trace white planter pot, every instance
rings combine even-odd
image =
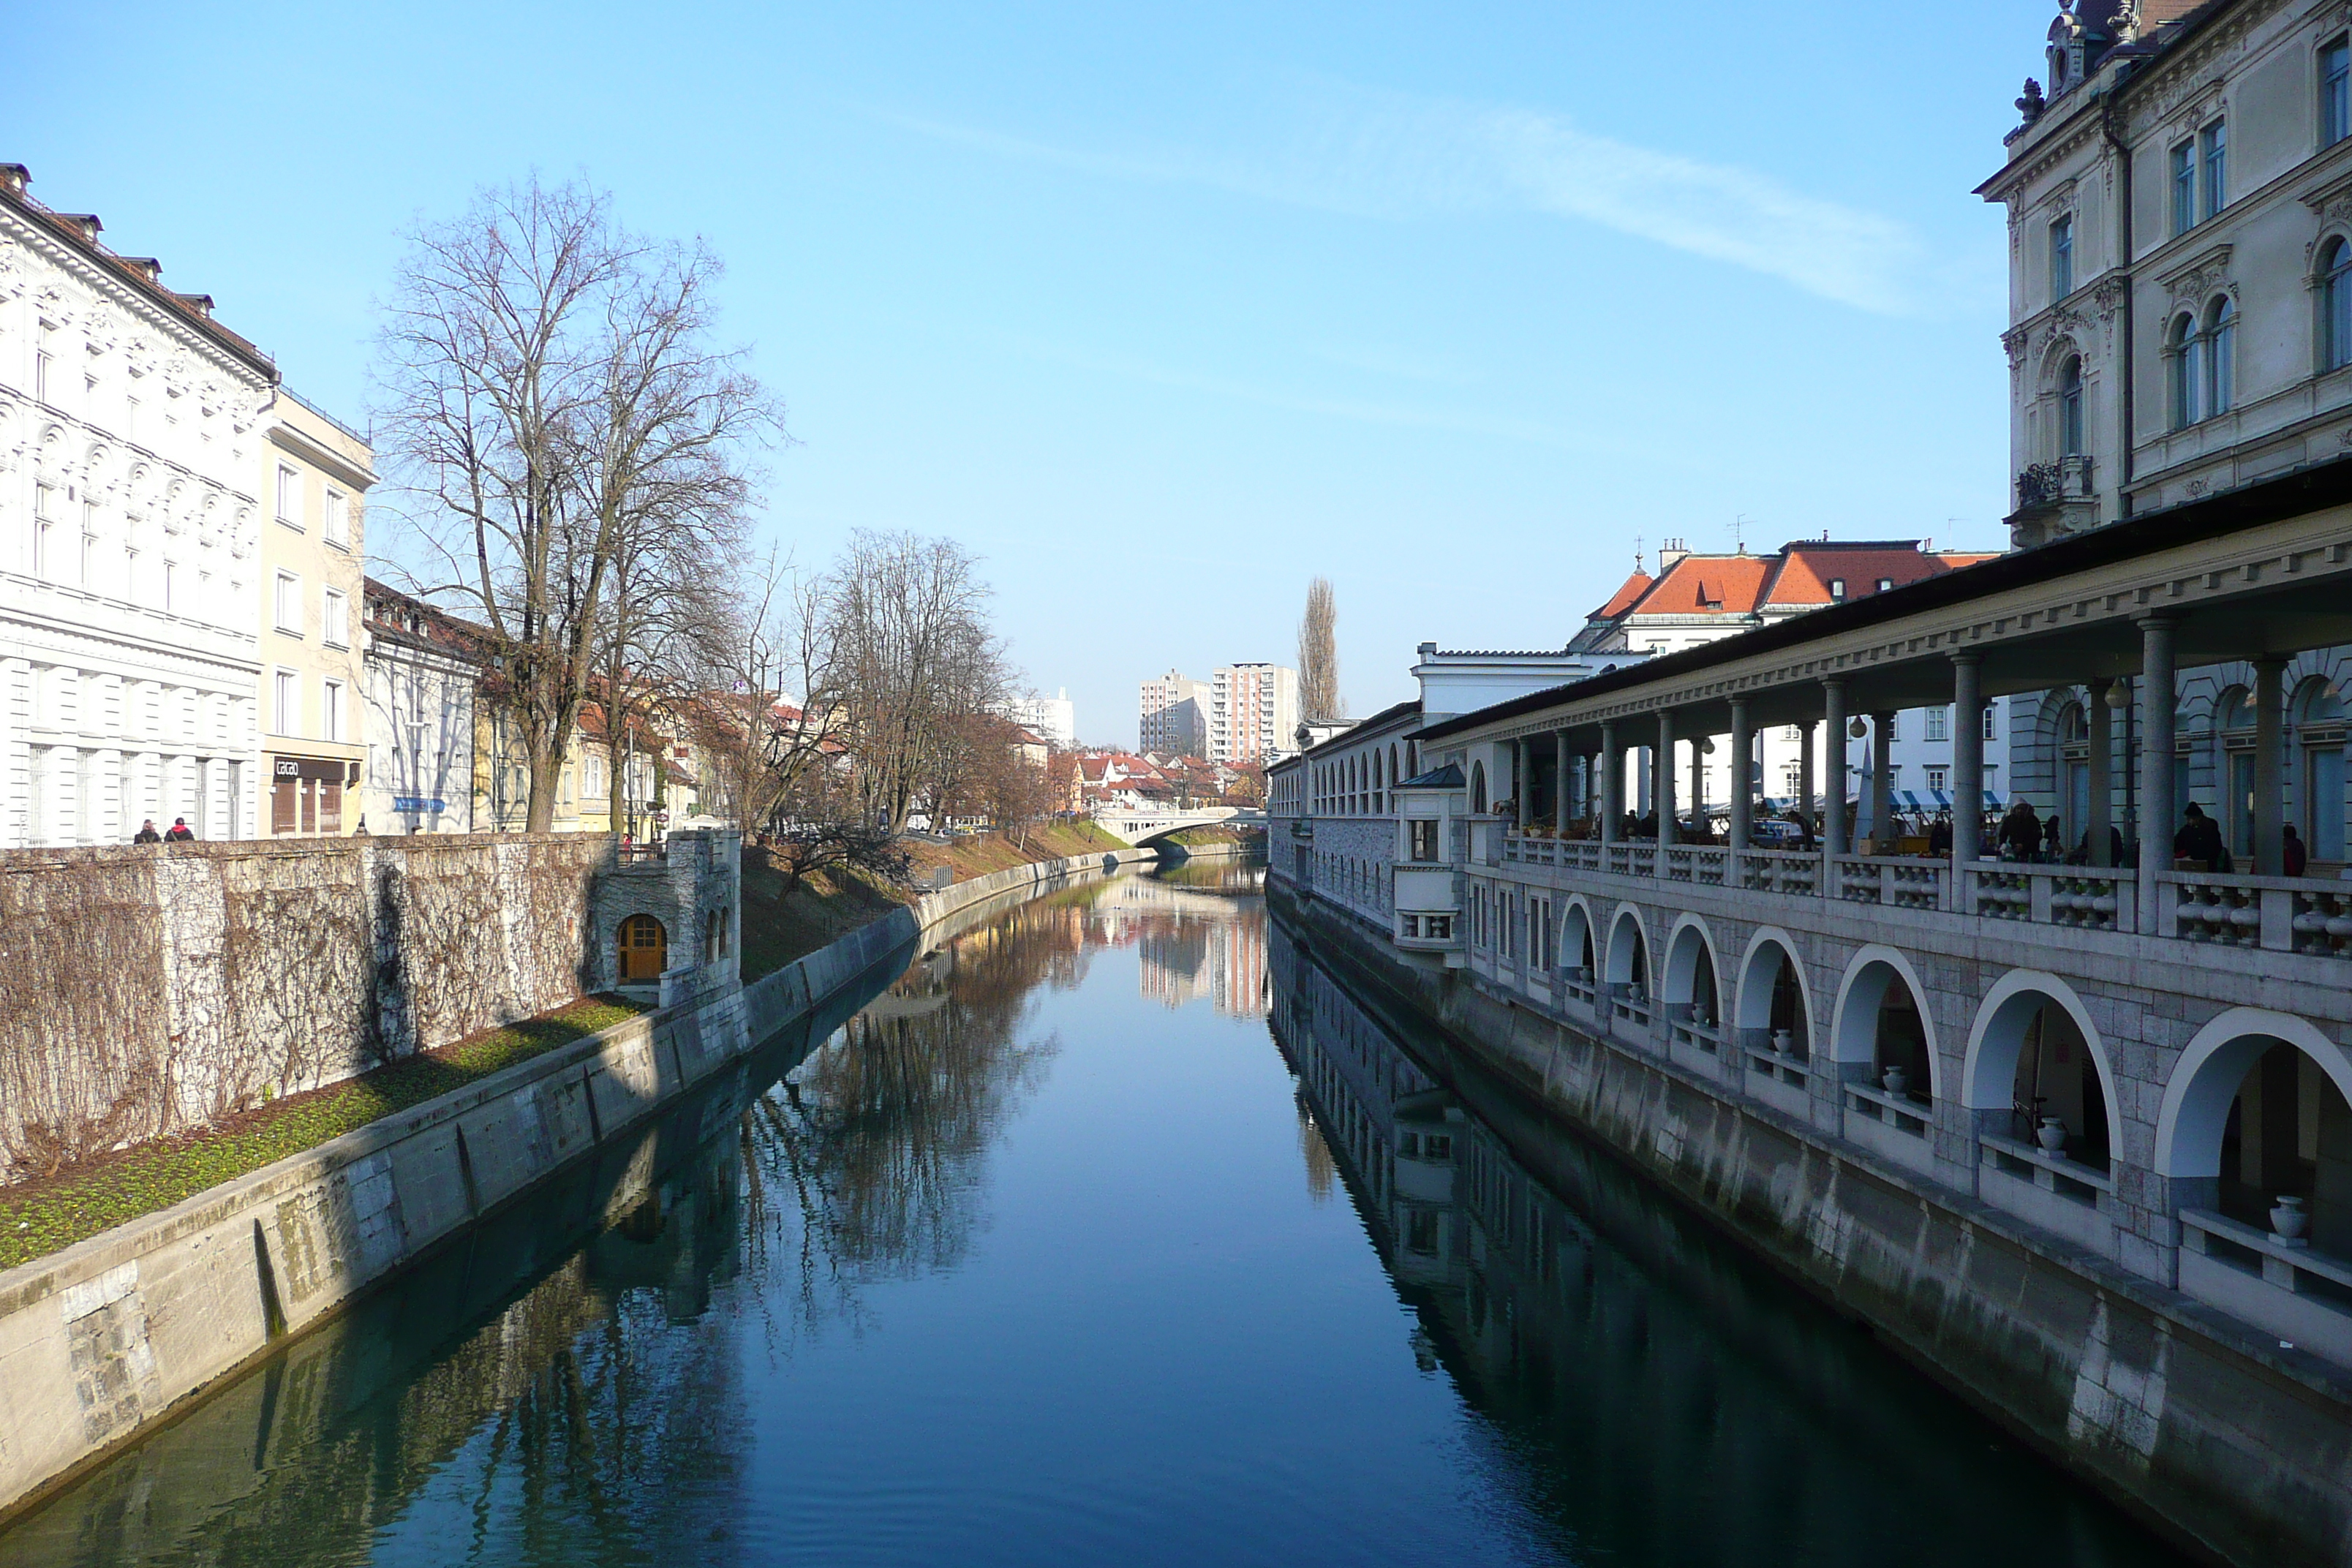
[[[2305,1200],[2298,1196],[2282,1195],[2277,1198],[2270,1215],[2273,1229],[2282,1239],[2291,1242],[2300,1241],[2308,1226],[2309,1216],[2305,1205]]]
[[[2044,1117],[2036,1130],[2036,1140],[2045,1152],[2053,1155],[2062,1155],[2069,1135],[2062,1121],[2054,1117]]]
[[[1882,1072],[1882,1085],[1889,1094],[1903,1095],[1907,1088],[1907,1071],[1901,1067],[1888,1067]]]
[[[1769,1047],[1775,1055],[1784,1057],[1793,1055],[1793,1031],[1787,1029],[1778,1029],[1771,1032]]]

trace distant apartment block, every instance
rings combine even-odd
[[[1194,756],[1209,755],[1209,715],[1212,699],[1211,684],[1191,679],[1174,670],[1141,683],[1139,703],[1139,750]]]
[[[1032,731],[1055,746],[1066,749],[1076,747],[1075,706],[1063,687],[1054,698],[1032,697],[1012,699],[1001,705],[1000,712],[1008,720]]]
[[[1244,663],[1218,668],[1210,683],[1205,756],[1214,763],[1265,763],[1290,747],[1298,719],[1298,678],[1296,669],[1269,663]]]

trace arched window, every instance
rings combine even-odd
[[[1471,775],[1471,794],[1470,807],[1473,815],[1484,815],[1487,808],[1486,779],[1482,761],[1474,762]]]
[[[2303,832],[2310,858],[2338,863],[2346,858],[2346,709],[2334,685],[2325,677],[2314,676],[2298,690],[2294,709],[2302,767]]]
[[[2233,302],[2225,296],[2216,300],[2209,309],[2205,323],[2201,368],[2205,382],[2200,392],[2203,416],[2210,417],[2229,411],[2233,405],[2235,314]]]
[[[2171,385],[2171,406],[2172,428],[2179,429],[2193,425],[2202,417],[2198,405],[2203,377],[2200,341],[2194,318],[2185,313],[2176,318],[2167,336]]]
[[[2319,324],[2320,370],[2324,373],[2352,364],[2352,246],[2341,238],[2331,239],[2321,254],[2319,265]]]
[[[2084,447],[2083,372],[2080,356],[2070,356],[2062,368],[2059,384],[2059,436],[2061,456],[2075,457],[2083,454]]]

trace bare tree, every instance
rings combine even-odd
[[[492,671],[530,775],[526,828],[551,828],[559,773],[594,674],[630,663],[649,610],[734,554],[751,491],[745,448],[782,428],[775,410],[742,367],[742,352],[709,346],[718,262],[700,246],[659,245],[617,226],[602,195],[576,182],[546,188],[536,180],[481,194],[460,218],[415,229],[381,335],[384,444],[419,503],[411,518],[437,563],[425,595],[456,597],[488,626]]]
[[[1344,715],[1344,701],[1339,689],[1339,671],[1335,637],[1337,603],[1328,579],[1318,575],[1309,584],[1305,612],[1298,628],[1297,655],[1301,721],[1318,725],[1338,722]]]
[[[815,668],[822,670],[831,732],[847,748],[860,805],[871,819],[900,828],[919,802],[935,801],[957,759],[959,738],[951,721],[986,711],[1000,703],[1012,684],[1005,652],[988,618],[989,590],[976,575],[976,557],[950,540],[859,531],[818,587],[809,609],[816,630]]]

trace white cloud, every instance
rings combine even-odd
[[[1286,124],[1244,153],[1221,153],[1178,148],[1108,153],[1082,152],[1000,133],[898,116],[886,117],[908,129],[992,153],[1117,178],[1206,184],[1266,199],[1368,216],[1402,220],[1475,210],[1534,210],[1583,221],[1778,279],[1817,296],[1880,314],[1906,314],[1920,304],[1919,271],[1926,249],[1910,229],[1897,221],[1798,191],[1765,173],[1636,146],[1583,131],[1559,114],[1315,84],[1286,106]]]

